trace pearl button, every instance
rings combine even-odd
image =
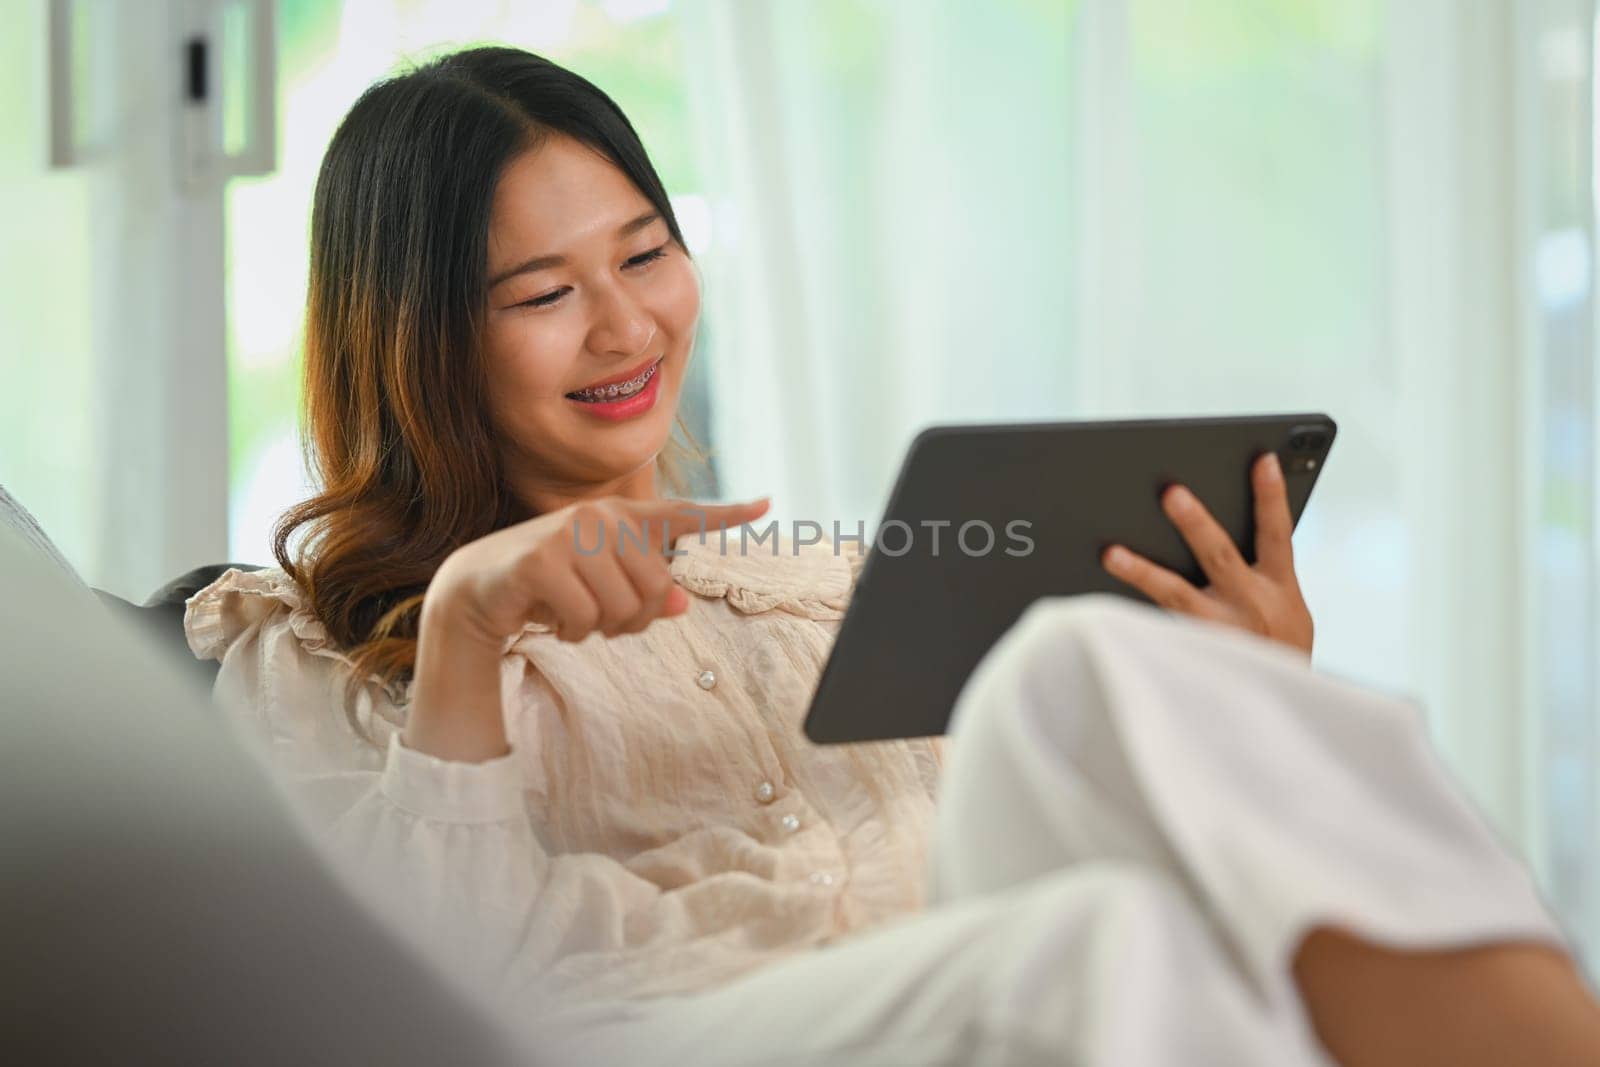
[[[697,678],[697,684],[704,690],[710,691],[716,684],[716,677],[713,671],[708,669],[702,671]]]
[[[813,884],[821,886],[832,886],[834,883],[834,877],[830,874],[826,872],[813,872],[810,876],[809,880]]]
[[[772,802],[775,798],[776,793],[773,784],[769,781],[764,781],[758,787],[756,791],[756,799],[762,804],[767,804]]]
[[[784,830],[788,832],[793,833],[800,829],[800,820],[795,814],[788,814],[782,817],[781,824]]]

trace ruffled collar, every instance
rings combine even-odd
[[[756,541],[756,532],[748,525],[731,530],[685,535],[673,547],[684,554],[673,558],[670,568],[675,579],[687,589],[707,597],[726,597],[741,611],[787,610],[815,617],[837,618],[848,602],[856,568],[851,566],[852,548],[838,548],[826,540],[813,544],[787,539],[776,531],[764,541]]]

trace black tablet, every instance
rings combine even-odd
[[[1285,474],[1292,517],[1297,523],[1336,437],[1336,423],[1323,413],[1222,418],[929,427],[915,438],[906,456],[805,720],[805,734],[816,743],[839,743],[943,734],[957,695],[980,659],[1033,601],[1044,596],[1107,592],[1144,599],[1101,569],[1100,556],[1108,545],[1119,542],[1203,585],[1203,573],[1158,502],[1164,487],[1179,481],[1195,492],[1234,539],[1247,560],[1255,560],[1250,466],[1265,451],[1277,452]]]

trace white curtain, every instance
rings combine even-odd
[[[724,496],[773,495],[778,518],[876,522],[905,445],[928,422],[1296,410],[1328,411],[1342,435],[1297,538],[1305,585],[1318,619],[1320,667],[1422,700],[1444,756],[1485,811],[1533,864],[1573,930],[1600,952],[1594,676],[1592,332],[1550,331],[1545,297],[1553,284],[1590,315],[1592,109],[1569,106],[1590,89],[1592,4],[1575,0],[1462,4],[1447,0],[1313,0],[1180,6],[1157,0],[962,3],[682,0],[714,239],[704,263],[715,439]],[[1552,220],[1546,204],[1577,181],[1582,209]],[[1579,480],[1552,449],[1576,435],[1584,464]],[[1582,511],[1577,527],[1554,512]]]
[[[1524,220],[1519,253],[1527,274],[1521,323],[1529,445],[1526,503],[1528,581],[1521,591],[1526,613],[1524,640],[1530,735],[1523,754],[1529,773],[1529,843],[1556,903],[1591,949],[1591,973],[1600,968],[1600,693],[1595,684],[1600,660],[1600,631],[1596,627],[1597,521],[1600,427],[1597,412],[1595,263],[1595,5],[1593,0],[1545,0],[1524,14],[1516,130],[1526,149],[1520,154]]]
[[[910,437],[930,419],[1049,417],[1069,387],[1073,273],[1070,139],[1073,61],[1066,4],[752,3],[690,0],[680,5],[714,236],[705,266],[714,439],[722,485],[732,496],[773,494],[775,516],[872,527]]]

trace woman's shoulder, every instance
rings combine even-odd
[[[678,540],[670,567],[674,577],[686,590],[704,597],[726,599],[730,606],[744,613],[780,611],[821,620],[842,619],[865,553],[857,543],[832,541],[823,534],[803,530],[788,532],[775,525],[762,529],[747,525],[732,530],[688,534]]]
[[[403,708],[409,697],[409,684],[388,685],[371,673],[357,691],[348,718],[344,711],[344,684],[356,673],[356,663],[329,635],[299,584],[279,566],[254,570],[230,569],[186,600],[184,623],[188,644],[197,658],[219,661],[215,697],[261,731],[261,736],[298,773],[373,770],[389,734],[403,726]]]
[[[222,661],[228,650],[243,637],[282,633],[293,638],[292,645],[301,653],[333,659],[351,665],[347,656],[332,640],[299,584],[279,566],[252,570],[231,568],[185,601],[184,629],[189,646],[196,658]]]

